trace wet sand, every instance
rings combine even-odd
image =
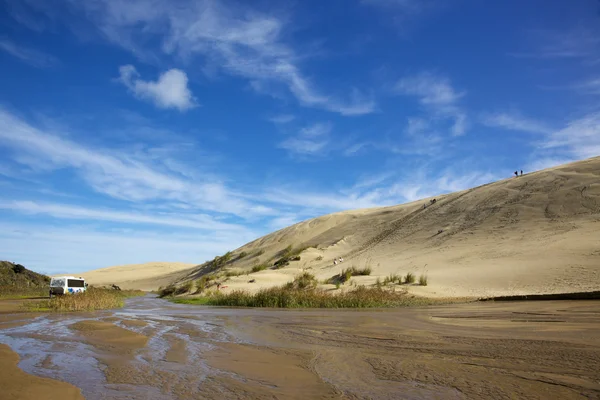
[[[39,315],[24,321],[22,313],[16,320],[0,315],[0,343],[7,344],[21,356],[19,373],[31,380],[37,379],[25,373],[53,379],[44,381],[44,385],[69,383],[80,388],[86,399],[417,399],[425,398],[458,399],[488,398],[565,399],[600,398],[600,301],[492,302],[390,310],[277,310],[209,308],[173,304],[149,296],[128,300],[124,310],[69,315]],[[0,381],[11,385],[10,368],[0,368]]]

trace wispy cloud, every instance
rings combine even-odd
[[[181,111],[185,111],[197,105],[195,100],[188,86],[188,79],[186,73],[178,69],[171,69],[161,74],[157,81],[145,81],[139,78],[139,74],[133,65],[126,65],[119,68],[120,74],[119,79],[136,97],[152,101],[158,108],[176,108]]]
[[[447,78],[441,77],[427,72],[404,78],[399,81],[395,87],[398,92],[402,94],[415,96],[419,97],[419,101],[424,105],[443,106],[455,104],[466,93],[462,92],[457,92],[452,86],[450,82]]]
[[[276,16],[274,12],[264,13],[240,3],[205,0],[182,0],[175,7],[169,0],[133,0],[125,2],[113,0],[98,0],[72,3],[73,7],[82,9],[90,22],[96,26],[107,40],[130,51],[144,60],[157,60],[159,55],[172,55],[189,64],[201,56],[204,64],[208,64],[228,74],[247,79],[256,88],[271,85],[278,85],[284,88],[304,106],[318,108],[349,116],[367,114],[376,110],[376,104],[371,95],[354,88],[346,95],[326,94],[301,71],[300,61],[306,58],[284,40],[287,18]]]
[[[54,66],[60,64],[57,58],[53,56],[37,50],[18,45],[7,39],[0,39],[0,49],[32,66],[39,68],[45,68]]]
[[[267,209],[260,209],[242,199],[220,182],[209,175],[204,180],[187,178],[180,174],[168,173],[169,168],[163,165],[160,159],[135,159],[129,154],[95,148],[90,148],[55,134],[43,131],[0,108],[0,143],[11,149],[13,153],[6,154],[7,158],[12,156],[15,162],[48,171],[59,168],[69,167],[88,185],[95,191],[114,198],[134,202],[153,200],[176,201],[192,205],[197,208],[243,216],[256,215],[257,212],[264,213]]]
[[[329,142],[329,134],[332,129],[332,125],[329,123],[317,123],[301,129],[296,136],[287,139],[279,144],[280,147],[298,155],[314,155],[323,152]]]
[[[406,77],[398,81],[395,86],[395,91],[400,94],[410,96],[414,96],[418,98],[420,103],[432,112],[438,117],[454,119],[454,123],[451,129],[452,134],[456,136],[464,135],[468,127],[468,122],[466,113],[459,107],[458,103],[461,98],[465,96],[466,92],[462,91],[457,91],[452,85],[449,79],[429,72],[424,72],[413,76]]]
[[[600,155],[600,112],[594,112],[569,122],[566,127],[548,135],[546,140],[540,146],[545,149],[551,149],[561,151],[565,154],[578,159],[587,158]]]
[[[240,232],[247,230],[239,225],[229,224],[218,221],[208,215],[196,214],[183,215],[155,214],[145,214],[134,211],[123,211],[107,209],[96,209],[69,204],[49,203],[43,203],[26,200],[22,201],[0,201],[0,209],[9,210],[16,212],[33,215],[45,215],[63,219],[108,221],[113,222],[159,225],[183,228],[191,228],[213,232],[227,230]]]
[[[291,114],[281,114],[269,118],[269,122],[270,121],[276,124],[286,124],[293,121],[295,118],[295,116]]]
[[[523,116],[519,113],[511,112],[499,112],[495,113],[484,113],[481,118],[481,123],[489,127],[506,129],[507,130],[519,131],[532,133],[545,134],[551,133],[552,131],[545,123],[529,118]]]
[[[528,51],[511,53],[513,57],[552,59],[577,59],[582,60],[587,63],[594,64],[600,62],[600,31],[595,27],[579,27],[564,31],[536,30],[530,32],[530,38],[533,40],[535,48]]]

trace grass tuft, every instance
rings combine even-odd
[[[406,284],[412,284],[415,282],[416,278],[414,274],[410,272],[405,275],[404,282]]]
[[[103,289],[91,287],[85,292],[77,294],[59,296],[43,301],[28,303],[25,305],[29,311],[45,311],[60,312],[89,311],[118,308],[123,307],[125,299],[129,297],[142,296],[146,293],[142,291],[130,290],[121,290]]]
[[[268,268],[268,265],[266,264],[260,264],[258,265],[254,265],[251,270],[252,274],[253,273],[259,272]]]
[[[335,284],[338,283],[343,283],[347,282],[354,276],[363,276],[370,275],[372,271],[370,267],[366,267],[362,269],[359,269],[353,266],[349,268],[342,270],[339,274],[335,275],[328,280],[327,283]]]
[[[422,286],[427,286],[428,284],[428,278],[426,274],[421,274],[419,278],[419,285]]]

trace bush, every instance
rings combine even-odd
[[[338,274],[329,279],[327,283],[344,283],[350,280],[352,276],[365,276],[371,274],[371,267],[366,267],[362,269],[358,269],[354,266],[348,269],[344,269]]]
[[[321,255],[320,255],[314,260],[318,261],[322,261],[323,260],[323,256]]]
[[[265,264],[260,264],[252,267],[251,272],[254,273],[259,272],[268,268],[269,267]]]
[[[409,272],[409,273],[406,274],[404,281],[405,284],[412,284],[415,282],[416,278],[414,274]]]
[[[15,273],[19,274],[24,272],[26,268],[23,265],[19,264],[14,264],[12,269]]]
[[[421,274],[419,278],[419,285],[422,286],[427,286],[428,282],[428,278],[426,274]]]
[[[239,252],[238,259],[241,259],[247,256],[248,253],[244,251],[243,250],[240,254]]]
[[[284,286],[287,289],[301,290],[312,289],[316,288],[318,282],[317,281],[314,275],[307,272],[305,272],[297,276],[296,276],[293,282],[290,282]]]
[[[258,257],[264,254],[264,250],[263,249],[259,249],[255,251],[251,254],[251,257],[256,258],[254,257]]]

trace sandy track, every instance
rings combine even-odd
[[[205,399],[253,399],[274,398],[355,399],[480,398],[575,399],[600,397],[600,301],[492,302],[391,310],[307,310],[303,311],[207,308],[172,304],[148,297],[128,300],[126,308],[120,311],[85,314],[39,316],[25,324],[14,325],[9,317],[0,318],[0,343],[7,344],[21,356],[20,366],[25,372],[70,383],[79,387],[87,399]],[[6,371],[0,368],[1,379],[6,380]]]

